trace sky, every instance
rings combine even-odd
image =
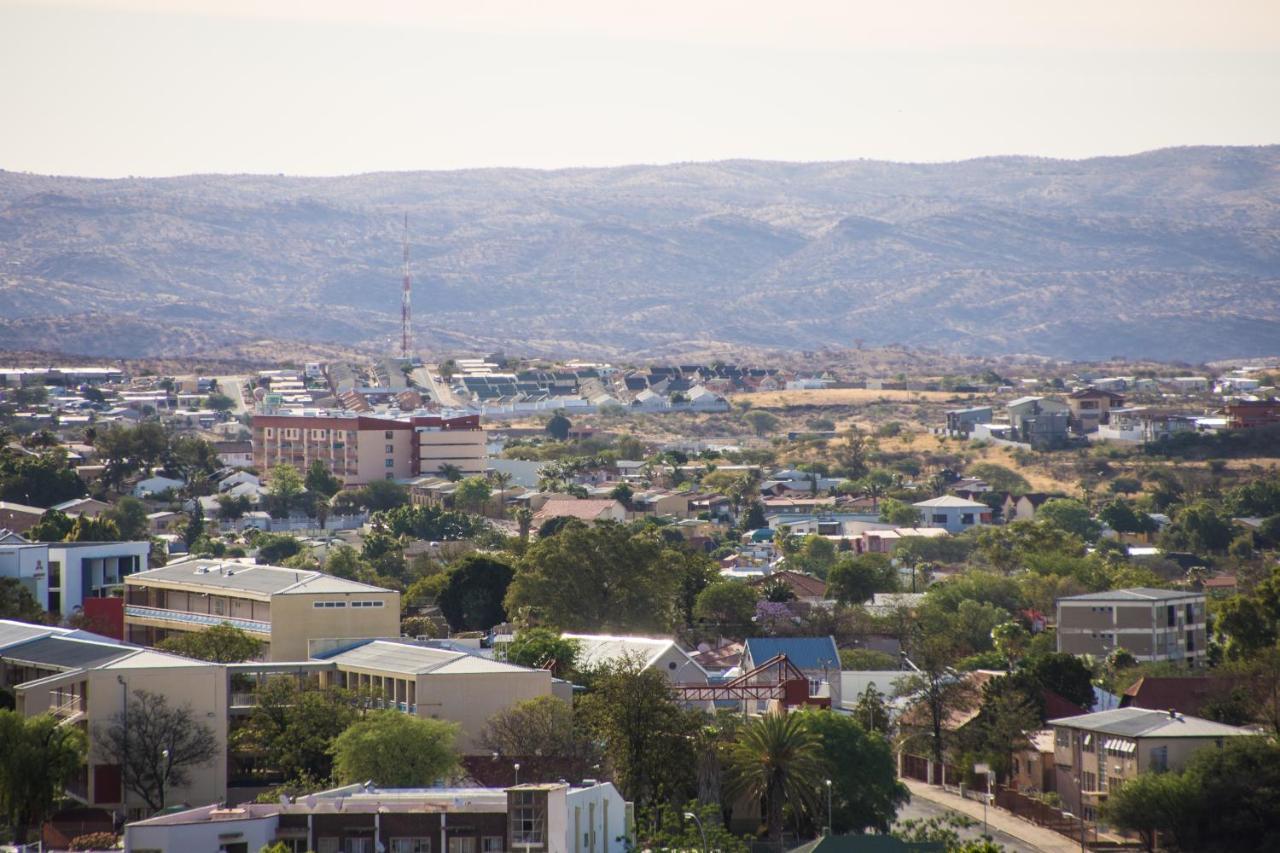
[[[1075,158],[1195,144],[1280,143],[1280,0],[786,0],[523,0],[80,0],[0,1],[0,169],[104,177],[246,172],[327,175],[378,171],[512,166],[549,168],[750,158],[803,161],[867,158],[935,162],[1006,153]]]

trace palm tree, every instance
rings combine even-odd
[[[503,471],[495,471],[489,477],[499,492],[499,518],[505,518],[505,491],[512,481],[513,477],[511,473]]]
[[[515,511],[514,515],[519,529],[520,550],[522,554],[527,545],[534,514],[527,506],[520,506]]]
[[[751,721],[744,725],[729,755],[728,789],[731,795],[763,800],[768,837],[775,843],[781,843],[784,804],[789,802],[796,814],[812,810],[818,799],[819,787],[827,772],[824,767],[821,739],[805,725],[803,715],[773,712]]]
[[[457,482],[462,479],[463,473],[459,466],[449,463],[445,463],[440,465],[438,470],[438,474],[450,482]]]

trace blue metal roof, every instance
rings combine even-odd
[[[838,651],[834,641],[830,636],[820,637],[765,638],[747,638],[745,651],[753,666],[758,665],[779,654],[785,654],[793,665],[803,670],[819,670],[824,668],[838,671],[840,667]]]

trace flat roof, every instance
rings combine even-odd
[[[334,663],[338,666],[392,672],[411,675],[432,674],[474,674],[530,672],[529,668],[489,659],[478,655],[393,639],[377,639],[340,651],[321,656],[321,660]]]
[[[1088,593],[1060,598],[1057,602],[1089,602],[1093,601],[1114,602],[1130,602],[1134,603],[1149,602],[1155,602],[1188,598],[1203,598],[1203,593],[1181,590],[1168,590],[1138,587],[1134,588]]]
[[[127,576],[126,584],[136,581],[199,586],[263,595],[314,593],[386,593],[390,590],[314,571],[259,564],[234,560],[194,559],[179,562]]]
[[[55,635],[41,637],[0,650],[0,658],[10,661],[24,663],[41,668],[74,669],[106,662],[117,659],[136,651],[135,647]]]

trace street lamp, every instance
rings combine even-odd
[[[519,775],[520,765],[517,761],[514,765],[514,784],[517,785],[519,784]]]
[[[169,770],[169,764],[170,752],[167,748],[162,750],[163,770],[161,777],[160,794],[161,792],[161,808],[163,809],[165,806],[166,783]]]
[[[683,816],[687,819],[692,819],[698,826],[702,842],[702,847],[703,853],[708,853],[708,847],[706,835],[704,827],[699,817],[693,812],[686,811]]]
[[[826,836],[832,835],[833,829],[832,804],[832,779],[826,779],[825,782],[827,794],[827,817]]]

